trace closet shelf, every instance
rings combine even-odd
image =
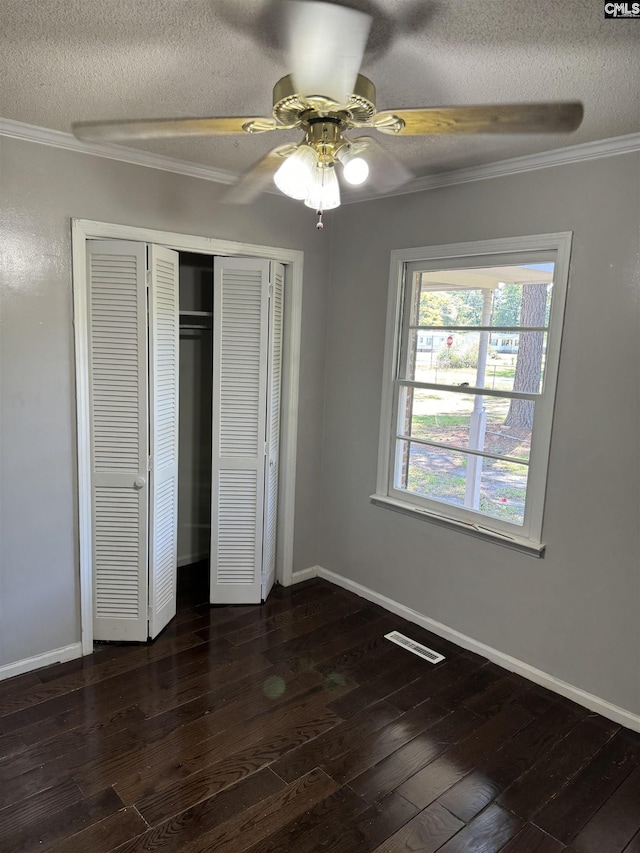
[[[180,310],[178,314],[182,317],[213,317],[213,312],[206,311],[186,310]]]

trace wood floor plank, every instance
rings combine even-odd
[[[416,808],[394,792],[386,797],[382,802],[371,807],[352,820],[326,827],[326,833],[322,836],[318,833],[316,848],[311,848],[310,853],[322,850],[328,853],[370,853],[407,822],[416,814]]]
[[[400,710],[405,711],[427,699],[436,697],[438,693],[461,679],[466,678],[477,669],[477,664],[469,658],[463,655],[457,655],[444,661],[426,672],[417,679],[397,690],[388,697],[388,701]]]
[[[331,628],[330,625],[341,625],[346,626],[362,624],[363,618],[361,614],[367,612],[366,603],[351,597],[331,596],[331,600],[338,598],[334,607],[324,612],[318,613],[303,620],[291,622],[276,629],[260,633],[254,639],[243,642],[240,649],[236,648],[237,655],[256,654],[264,654],[274,663],[280,662],[282,655],[287,648],[296,649],[307,642],[312,642],[312,637],[315,631],[319,637],[329,636],[340,627]],[[215,638],[220,639],[232,630],[232,624],[225,625],[224,634]],[[207,632],[199,631],[198,635],[205,636]]]
[[[464,826],[463,822],[458,819],[436,802],[422,811],[375,849],[374,853],[434,853],[438,850]]]
[[[439,849],[439,853],[498,853],[516,834],[522,828],[522,821],[514,815],[494,803],[457,833]]]
[[[137,800],[136,807],[151,826],[159,823],[167,816],[183,810],[207,798],[270,765],[284,753],[312,740],[324,731],[333,727],[340,720],[325,708],[318,708],[312,715],[302,716],[298,722],[288,724],[285,731],[261,738],[255,743],[209,763],[202,769],[188,775],[178,782]]]
[[[113,702],[107,698],[99,707],[93,705],[93,700],[87,699],[86,705],[68,713],[62,713],[39,721],[20,730],[20,735],[29,746],[42,745],[51,740],[59,739],[63,744],[70,738],[84,739],[124,726],[134,725],[147,718],[137,705],[118,707],[114,710],[113,705],[122,705],[120,700]]]
[[[68,780],[36,793],[0,810],[0,850],[11,850],[16,839],[20,838],[22,834],[37,826],[50,815],[54,814],[82,800],[82,793],[72,780]]]
[[[20,711],[24,712],[22,716],[27,719],[31,716],[38,718],[38,713],[42,714],[42,706],[53,705],[56,699],[61,711],[66,708],[65,702],[76,700],[82,696],[80,690],[135,670],[166,658],[171,664],[176,653],[190,649],[204,642],[195,634],[190,634],[164,645],[159,641],[157,645],[151,646],[146,645],[133,648],[130,654],[112,659],[87,669],[83,669],[66,677],[35,686],[14,696],[10,696],[0,702],[0,722],[5,732],[11,731],[22,726]],[[223,640],[219,640],[220,646],[231,647]],[[32,715],[26,713],[27,709],[34,710]]]
[[[560,741],[579,720],[579,715],[571,708],[561,705],[553,705],[507,743],[478,765],[438,800],[442,805],[465,822],[469,821],[497,797],[499,793],[511,784]]]
[[[162,740],[165,749],[157,751],[153,756],[148,752],[143,766],[139,764],[131,775],[124,775],[114,783],[121,797],[126,804],[136,803],[171,786],[178,785],[189,780],[197,782],[197,774],[214,764],[232,755],[272,738],[285,735],[291,736],[302,726],[305,732],[307,727],[317,735],[320,729],[329,728],[341,720],[326,709],[326,696],[322,690],[302,692],[297,698],[249,718],[239,717],[231,726],[215,725],[212,729],[208,727],[209,736],[201,736],[197,733],[203,729],[197,723],[191,726],[193,737],[183,737],[187,732],[178,730],[176,737]],[[298,744],[292,740],[289,748],[294,749],[306,739],[302,736]]]
[[[640,853],[640,833],[638,833],[627,846],[622,853]]]
[[[640,742],[619,731],[582,770],[578,773],[553,800],[536,815],[535,824],[567,845],[640,763]]]
[[[361,712],[331,728],[327,733],[318,737],[311,742],[290,751],[272,765],[272,770],[287,782],[291,782],[318,766],[342,755],[373,736],[381,729],[400,717],[400,712],[382,701],[366,708]]]
[[[400,794],[420,808],[425,808],[461,779],[479,763],[487,758],[498,746],[503,744],[531,722],[531,716],[522,709],[510,706],[484,723],[465,739],[458,744],[451,747],[439,757],[409,779],[397,789]]]
[[[73,729],[40,743],[33,744],[14,754],[0,761],[0,782],[6,782],[42,765],[50,762],[78,748],[80,742],[84,748],[113,736],[124,730],[135,730],[136,726],[147,719],[141,710],[137,708],[127,709],[127,713],[110,716],[102,723],[97,723],[79,732]]]
[[[395,645],[383,651],[381,655],[374,660],[364,660],[354,669],[338,665],[335,670],[344,675],[349,674],[362,683],[360,687],[332,704],[332,709],[341,716],[349,716],[356,710],[388,697],[410,680],[421,676],[430,664],[415,656],[407,657],[408,653]]]
[[[618,729],[617,725],[601,719],[591,717],[582,721],[564,738],[526,772],[497,797],[497,802],[526,820],[530,820],[543,806],[561,790],[571,777],[590,761],[593,757],[615,734]]]
[[[314,853],[321,848],[327,831],[337,823],[349,823],[365,811],[368,805],[347,786],[343,786],[292,821],[248,849],[247,853],[291,853]]]
[[[330,776],[341,784],[347,783],[391,754],[408,742],[447,716],[448,712],[430,700],[402,715],[384,728],[375,739],[367,739],[348,752],[324,761],[321,766]]]
[[[303,654],[293,653],[289,655],[282,654],[279,662],[296,671],[305,671],[313,668],[328,675],[337,665],[349,667],[351,661],[359,662],[373,654],[382,646],[387,644],[383,636],[390,630],[393,624],[388,616],[379,616],[364,623],[338,633],[330,640],[313,647]]]
[[[218,853],[244,853],[317,804],[338,790],[336,784],[320,770],[315,770],[296,781],[284,789],[211,832],[206,833],[193,842],[181,848],[181,853],[207,853],[214,850]]]
[[[452,709],[462,704],[466,704],[475,697],[481,695],[504,677],[504,673],[494,665],[485,663],[474,671],[469,677],[456,680],[454,683],[437,693],[438,702]]]
[[[640,830],[640,767],[637,767],[626,779],[587,823],[574,840],[571,846],[571,853],[621,853]]]
[[[377,618],[370,608],[363,608],[355,603],[347,603],[331,612],[335,618],[328,622],[324,613],[321,617],[313,617],[314,621],[320,624],[313,630],[303,632],[298,626],[273,632],[258,640],[244,646],[259,649],[273,663],[279,663],[294,657],[308,657],[312,650],[332,641],[336,634],[360,627]],[[283,639],[288,634],[293,636]]]
[[[118,853],[141,853],[149,851],[156,853],[182,853],[208,834],[214,832],[221,835],[220,828],[224,827],[231,836],[242,823],[242,818],[248,815],[258,814],[263,805],[267,808],[274,802],[282,804],[282,795],[288,794],[289,788],[267,768],[255,774],[210,798],[197,804],[115,848]]]
[[[21,734],[15,733],[4,735],[0,735],[0,760],[3,760],[12,756],[26,749],[26,743]]]
[[[185,705],[152,719],[147,727],[147,736],[145,740],[137,738],[130,748],[124,748],[111,755],[89,762],[74,770],[74,779],[86,795],[117,782],[138,771],[138,766],[146,764],[152,765],[158,761],[165,762],[168,756],[180,755],[184,747],[216,732],[224,731],[239,721],[247,721],[289,700],[290,695],[308,690],[310,686],[317,685],[317,678],[310,674],[293,678],[287,684],[284,673],[282,679],[288,689],[279,696],[268,696],[261,691],[244,694],[219,704],[214,695],[210,693],[208,702],[205,697],[196,700],[198,713],[188,726],[191,715],[185,719],[181,712]]]
[[[194,675],[190,677],[172,681],[165,686],[160,693],[156,692],[138,700],[138,705],[148,717],[156,716],[187,703],[224,685],[237,681],[246,676],[262,673],[271,668],[271,664],[264,656],[256,654],[246,658],[217,666]]]
[[[131,808],[126,808],[89,826],[85,829],[71,836],[49,848],[49,853],[78,853],[83,850],[92,853],[109,853],[117,846],[143,833],[148,828],[135,809]]]
[[[47,850],[57,842],[74,835],[82,830],[115,814],[122,809],[123,805],[116,793],[110,788],[91,797],[79,800],[59,810],[41,814],[37,822],[32,820],[28,823],[23,823],[18,830],[6,839],[7,847],[3,848],[4,839],[0,838],[0,849],[10,850],[14,853],[26,853],[33,850]]]
[[[36,688],[42,685],[43,682],[36,671],[22,674],[0,682],[0,703],[5,701],[11,697],[21,694],[31,688]]]
[[[562,843],[553,838],[531,823],[528,823],[499,853],[561,853],[567,849]]]
[[[224,638],[235,645],[241,645],[273,631],[289,626],[297,622],[301,622],[301,628],[308,627],[304,620],[315,617],[332,610],[341,602],[345,600],[342,596],[334,595],[322,597],[290,607],[280,606],[277,612],[265,613],[263,619],[250,625],[227,632]]]
[[[464,707],[452,712],[443,712],[443,717],[420,734],[350,781],[354,790],[372,804],[380,800],[448,749],[450,745],[467,736],[482,724],[482,719]]]

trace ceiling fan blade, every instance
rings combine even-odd
[[[275,119],[258,117],[210,117],[208,118],[185,118],[122,120],[87,122],[77,122],[72,125],[73,135],[83,140],[105,142],[114,142],[196,136],[208,136],[263,132],[273,130],[278,126]]]
[[[252,201],[272,183],[274,174],[287,156],[297,148],[297,143],[277,147],[268,152],[265,156],[251,166],[222,197],[224,202],[237,204],[246,204]]]
[[[296,90],[303,95],[324,95],[339,104],[345,104],[354,90],[356,78],[362,62],[371,24],[371,18],[368,14],[343,6],[312,0],[286,0],[282,3],[288,58]]]
[[[411,180],[414,176],[407,167],[396,157],[388,152],[375,138],[368,137],[359,137],[352,140],[354,150],[360,149],[370,168],[368,183],[372,185],[380,192],[391,192]]]
[[[379,131],[393,135],[446,134],[465,133],[469,134],[480,133],[505,134],[566,132],[576,130],[582,121],[583,107],[579,101],[556,103],[513,104],[389,110],[378,113],[373,119],[373,125]]]

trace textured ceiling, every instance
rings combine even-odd
[[[378,90],[377,108],[579,99],[585,104],[585,120],[576,134],[562,135],[389,138],[379,134],[379,141],[419,176],[640,131],[640,20],[603,20],[603,0],[350,0],[344,4],[373,13],[374,21],[362,72],[372,79]],[[273,83],[288,72],[269,0],[2,0],[0,7],[0,116],[56,130],[69,131],[72,121],[115,118],[214,115],[269,115]],[[139,148],[238,173],[276,144],[299,139],[299,134],[277,134],[139,144]]]

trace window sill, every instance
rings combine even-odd
[[[374,494],[369,497],[373,503],[379,506],[441,525],[450,529],[454,529],[466,534],[539,558],[544,557],[545,545],[527,539],[500,533],[484,527],[467,523],[436,513],[413,504],[395,499],[385,495]]]

